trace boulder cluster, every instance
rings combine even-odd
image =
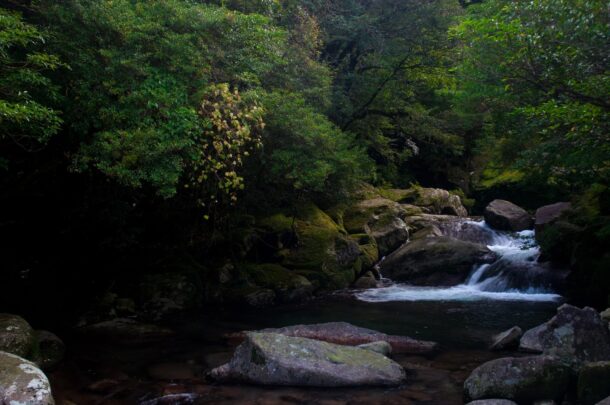
[[[601,315],[592,308],[579,308],[566,304],[558,308],[556,315],[548,321],[523,333],[517,326],[493,338],[492,349],[497,350],[518,346],[519,350],[529,354],[525,356],[500,358],[486,363],[476,368],[464,383],[464,398],[476,404],[506,403],[493,401],[515,401],[507,403],[541,403],[545,401],[555,401],[560,404],[565,400],[576,400],[578,404],[591,405],[610,401],[610,328],[608,322],[609,309]]]

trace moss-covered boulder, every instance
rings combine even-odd
[[[33,351],[35,347],[35,336],[34,331],[27,321],[20,316],[9,314],[0,314],[0,351],[11,353],[21,357],[28,357]]]
[[[413,187],[403,193],[400,202],[407,203],[424,208],[428,213],[465,217],[469,214],[466,209],[462,204],[461,199],[458,195],[453,194],[446,190],[431,188]]]
[[[371,225],[378,221],[385,221],[389,218],[403,217],[404,211],[399,203],[383,197],[377,197],[360,201],[346,209],[343,215],[343,225],[346,231],[352,234],[365,233],[369,231]]]
[[[256,265],[250,264],[243,266],[243,271],[248,279],[257,286],[274,291],[279,301],[284,302],[297,302],[310,297],[314,288],[311,282],[306,278],[277,264],[262,264]]]
[[[318,288],[331,290],[345,288],[353,282],[361,271],[360,252],[358,246],[332,218],[313,204],[309,204],[299,208],[294,218],[282,214],[278,214],[259,220],[257,224],[263,233],[271,233],[280,236],[276,258],[280,265],[308,279]]]
[[[398,248],[409,239],[409,233],[406,223],[401,218],[387,215],[380,218],[376,221],[370,224],[370,234],[375,240],[378,247],[379,256],[385,256]]]
[[[588,363],[581,369],[578,378],[578,383],[577,387],[579,404],[588,405],[592,405],[597,403],[610,395],[610,361],[600,362]]]
[[[191,310],[201,307],[203,299],[203,289],[200,274],[191,268],[187,271],[164,272],[159,274],[153,274],[145,276],[141,282],[139,288],[139,293],[141,305],[143,312],[148,319],[156,321],[168,316],[176,312]]]
[[[370,271],[369,271],[357,279],[353,286],[353,288],[358,289],[364,289],[377,288],[378,284],[378,282],[374,274]]]
[[[36,363],[44,370],[49,370],[54,368],[63,360],[66,349],[65,345],[61,339],[56,335],[48,331],[40,330],[35,332],[38,349],[34,358]]]
[[[50,384],[46,376],[34,363],[15,355],[0,351],[0,403],[10,405],[54,405],[54,401],[51,390]]]
[[[490,361],[476,368],[464,383],[464,392],[466,400],[473,400],[499,398],[513,400],[518,403],[531,403],[542,400],[556,400],[561,402],[569,386],[570,369],[552,357],[546,356],[531,356],[518,358],[503,358]]]
[[[362,270],[365,272],[370,270],[378,262],[380,258],[378,249],[377,242],[373,237],[365,233],[361,234],[350,235],[350,238],[357,243],[360,254],[360,258],[362,265]]]
[[[228,364],[212,370],[211,376],[219,382],[243,382],[264,385],[330,387],[365,386],[396,386],[404,382],[406,378],[405,372],[401,366],[385,356],[375,352],[355,347],[343,346],[315,340],[270,333],[248,333],[245,340],[236,350],[232,359]]]
[[[496,260],[497,256],[484,245],[462,241],[446,237],[432,237],[416,239],[404,245],[385,259],[380,265],[382,275],[395,281],[402,281],[417,285],[443,285],[448,286],[460,284],[465,281],[475,265],[490,263]]]

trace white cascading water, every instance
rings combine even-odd
[[[562,297],[552,291],[558,274],[536,261],[540,253],[535,241],[533,231],[525,231],[516,233],[500,232],[493,230],[483,221],[478,222],[469,220],[450,224],[442,231],[448,236],[486,243],[489,249],[497,253],[499,257],[494,263],[476,266],[466,281],[462,284],[452,287],[424,287],[405,284],[393,284],[387,287],[367,290],[356,294],[357,299],[370,302],[403,301],[466,301],[486,299],[530,301],[555,301]]]

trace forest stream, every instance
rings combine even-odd
[[[361,291],[344,291],[317,298],[304,304],[234,311],[224,310],[205,317],[194,315],[182,317],[169,324],[177,333],[170,338],[147,346],[120,346],[74,338],[67,341],[71,349],[68,358],[60,368],[49,375],[58,398],[66,397],[77,403],[99,403],[112,404],[131,403],[154,404],[177,403],[212,404],[409,404],[462,404],[462,387],[465,379],[476,366],[494,358],[505,356],[507,352],[489,352],[491,336],[517,325],[526,330],[548,320],[562,301],[562,297],[552,291],[548,278],[541,276],[546,270],[536,262],[538,251],[531,231],[515,233],[493,231],[483,223],[469,220],[468,224],[484,230],[492,250],[500,253],[500,258],[493,264],[476,266],[465,284],[452,287],[415,287],[384,280],[386,287]],[[353,388],[345,389],[285,388],[265,388],[247,385],[223,385],[206,382],[205,373],[230,359],[234,348],[222,337],[226,334],[246,330],[335,321],[343,321],[391,334],[438,342],[441,350],[431,356],[397,355],[393,358],[407,370],[407,383],[397,388]]]

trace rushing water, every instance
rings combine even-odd
[[[467,240],[486,243],[488,248],[499,255],[499,259],[494,263],[475,266],[471,274],[464,283],[453,287],[421,287],[404,284],[393,284],[388,287],[368,290],[355,294],[358,299],[369,302],[406,301],[468,301],[487,300],[520,301],[537,301],[550,302],[559,300],[561,296],[555,293],[555,287],[560,281],[560,275],[537,261],[540,252],[535,240],[533,231],[524,231],[515,233],[499,232],[492,229],[483,221],[478,222],[468,220],[450,224],[442,229],[446,235]]]

